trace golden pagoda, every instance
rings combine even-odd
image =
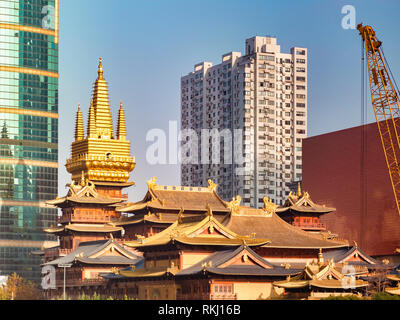
[[[102,60],[100,57],[98,69],[98,76],[94,84],[93,93],[89,110],[87,133],[85,138],[82,113],[79,105],[76,119],[75,136],[75,140],[72,144],[72,155],[70,159],[67,159],[66,168],[69,173],[71,173],[73,181],[78,184],[82,181],[88,180],[92,181],[97,185],[101,183],[103,185],[128,184],[134,183],[128,183],[129,173],[135,168],[135,158],[130,156],[130,142],[126,138],[126,127],[124,111],[121,102],[119,113],[116,134],[113,133],[113,126],[108,94],[108,86],[103,76],[103,71]]]

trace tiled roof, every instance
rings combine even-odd
[[[283,206],[277,208],[276,211],[277,214],[284,214],[288,213],[292,211],[299,212],[316,213],[323,214],[335,211],[335,208],[327,207],[323,205],[319,205],[313,202],[310,197],[308,193],[301,190],[300,186],[299,186],[297,194],[290,193],[288,197]]]
[[[287,269],[273,264],[264,259],[256,253],[249,247],[241,245],[241,246],[234,248],[217,252],[213,254],[192,266],[177,273],[176,276],[184,276],[197,274],[205,272],[223,275],[248,276],[279,276],[296,275],[300,273],[303,269]],[[235,257],[246,252],[255,262],[253,265],[244,264],[246,265],[224,265]]]
[[[124,248],[113,240],[97,240],[99,241],[84,242],[79,244],[78,248],[73,251],[65,256],[46,263],[43,265],[49,265],[70,264],[79,261],[86,264],[98,264],[121,265],[134,265],[140,262],[143,258],[133,254],[129,251]],[[104,250],[112,246],[122,254],[118,256],[97,255]]]
[[[215,191],[208,188],[200,187],[165,186],[157,186],[150,188],[143,200],[135,203],[129,203],[125,206],[118,208],[117,211],[126,212],[131,212],[147,208],[162,209],[179,210],[182,208],[185,210],[202,211],[206,210],[209,205],[214,212],[228,212],[231,210],[227,206],[226,202],[221,199]]]
[[[240,207],[240,210],[238,214],[231,214],[228,219],[222,222],[227,228],[238,234],[248,234],[255,233],[255,238],[267,238],[271,242],[264,247],[283,248],[333,248],[348,247],[347,242],[343,242],[323,239],[321,235],[314,235],[293,226],[281,219],[278,215],[274,213],[269,217],[265,216],[263,210],[244,207]]]
[[[268,239],[262,238],[255,238],[248,236],[239,235],[223,226],[213,215],[202,215],[184,217],[180,214],[177,221],[164,230],[148,238],[140,239],[136,241],[126,242],[126,245],[140,249],[146,247],[165,245],[171,242],[177,242],[194,245],[225,245],[236,246],[245,242],[249,245],[260,245],[268,243]],[[218,231],[209,235],[207,230],[216,230]],[[204,235],[203,231],[207,232]]]

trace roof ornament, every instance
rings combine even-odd
[[[317,262],[318,266],[322,266],[324,263],[323,255],[322,250],[322,248],[319,249],[319,250]]]
[[[242,196],[238,195],[237,196],[232,198],[232,201],[228,202],[226,207],[230,209],[232,213],[236,213],[236,215],[239,211],[239,207],[241,202],[241,197]]]
[[[245,264],[248,260],[248,257],[246,253],[242,256],[242,259]]]
[[[151,189],[155,189],[153,188],[157,185],[156,182],[157,178],[156,177],[152,177],[151,179],[147,181],[148,188]]]
[[[272,214],[276,212],[276,207],[277,209],[278,205],[274,204],[272,200],[273,199],[269,199],[267,196],[263,198],[264,204],[264,211],[268,216],[272,216]]]
[[[353,244],[354,242],[354,247],[358,248],[358,245],[356,241],[354,239]]]
[[[178,222],[180,225],[183,221],[183,217],[184,217],[183,215],[184,209],[182,206],[178,214]]]
[[[287,269],[285,270],[290,269],[291,265],[289,263],[285,263],[284,266],[284,268]]]
[[[103,79],[103,68],[102,63],[102,59],[100,56],[99,60],[98,71],[98,79]]]
[[[211,217],[213,217],[213,213],[211,208],[208,202],[206,206],[207,209],[206,216]]]
[[[300,197],[302,193],[301,186],[300,182],[298,182],[297,196]]]
[[[112,267],[111,270],[112,273],[115,274],[119,274],[119,272],[118,268],[114,267]]]
[[[82,169],[81,176],[80,184],[83,188],[86,184],[85,177],[84,175],[84,171]]]
[[[139,235],[140,234],[135,234],[136,237],[138,242],[142,244],[143,244],[145,240],[145,236]]]
[[[214,183],[211,179],[208,179],[208,189],[213,192],[215,192],[217,188],[218,185]]]

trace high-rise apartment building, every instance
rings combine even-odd
[[[49,208],[45,205],[45,200],[57,197],[58,150],[58,0],[1,0],[0,5],[0,124],[1,128],[0,161],[0,275],[6,275],[15,272],[28,279],[37,280],[41,279],[40,268],[40,258],[30,253],[47,245],[48,241],[54,240],[53,236],[45,235],[42,229],[56,223],[57,209]]]
[[[209,177],[219,184],[218,191],[226,201],[239,194],[244,204],[261,208],[265,195],[280,205],[286,198],[295,182],[301,180],[302,166],[302,140],[307,136],[307,48],[292,47],[289,53],[282,53],[275,37],[261,37],[257,36],[246,40],[246,52],[243,57],[240,52],[231,52],[222,56],[222,62],[214,66],[209,62],[203,62],[195,65],[194,71],[181,78],[181,128],[192,130],[196,133],[198,144],[190,152],[197,152],[198,157],[181,164],[181,184],[191,186],[206,185]]]

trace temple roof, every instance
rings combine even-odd
[[[69,186],[69,190],[66,196],[57,198],[53,200],[46,201],[46,204],[53,205],[58,207],[62,207],[69,206],[70,201],[74,203],[89,204],[93,204],[108,205],[120,203],[125,200],[118,198],[111,198],[102,196],[98,194],[95,188],[95,184],[92,182],[83,178],[80,184],[76,184],[73,180]]]
[[[356,245],[348,248],[342,248],[324,252],[323,257],[324,259],[329,260],[333,259],[334,263],[341,263],[346,262],[351,263],[362,262],[365,264],[380,264],[377,260],[371,257],[363,251]]]
[[[221,199],[216,192],[216,185],[209,181],[209,187],[193,187],[155,185],[156,178],[154,178],[147,182],[148,186],[148,191],[143,200],[133,203],[129,203],[124,206],[119,207],[116,211],[125,212],[132,212],[148,208],[174,210],[179,210],[182,208],[187,211],[191,210],[198,211],[204,211],[209,205],[214,212],[229,212],[228,203]]]
[[[257,209],[241,206],[221,223],[227,228],[238,234],[249,234],[254,233],[255,238],[266,238],[271,241],[263,247],[282,248],[333,248],[348,247],[348,243],[344,241],[324,239],[321,235],[309,233],[293,226],[284,221],[275,213],[266,214],[263,209]]]
[[[255,238],[250,235],[239,235],[222,225],[213,215],[211,208],[208,208],[208,212],[203,215],[184,217],[183,214],[183,210],[179,213],[177,221],[164,230],[150,237],[146,238],[139,236],[137,241],[125,242],[126,245],[140,249],[146,247],[165,245],[171,242],[176,242],[193,245],[232,246],[237,246],[245,243],[250,246],[253,245],[260,245],[268,243],[270,241],[265,238]]]
[[[290,193],[288,197],[283,206],[276,209],[276,214],[286,214],[292,212],[308,213],[317,214],[323,214],[335,211],[335,208],[327,207],[324,205],[318,205],[312,201],[308,192],[302,191],[299,184],[298,190],[296,194]]]
[[[176,276],[183,276],[206,273],[225,275],[248,276],[279,276],[296,275],[300,273],[303,269],[291,269],[282,267],[271,263],[264,259],[247,246],[242,245],[236,248],[231,248],[223,251],[219,251],[213,254],[192,266],[177,273]]]
[[[65,256],[46,263],[43,265],[50,265],[69,264],[79,262],[86,264],[118,265],[135,265],[142,261],[143,258],[132,253],[123,247],[111,238],[110,240],[101,240],[81,243],[78,248]]]
[[[316,263],[307,264],[301,273],[294,277],[287,277],[287,279],[282,281],[277,281],[273,283],[275,286],[288,289],[311,287],[335,289],[343,289],[341,290],[365,287],[369,286],[367,281],[353,279],[340,272],[344,269],[336,265],[333,261],[326,261],[322,259],[322,254],[320,251],[320,257]]]

